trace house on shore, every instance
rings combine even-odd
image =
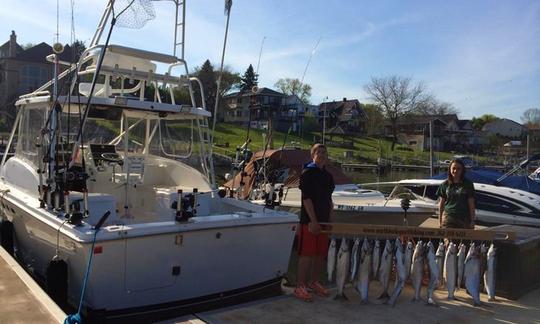
[[[365,113],[360,102],[356,99],[349,100],[344,97],[342,101],[338,101],[324,102],[319,105],[319,124],[326,129],[338,129],[337,126],[346,133],[365,134],[366,130],[367,115]]]
[[[306,110],[306,105],[295,95],[286,95],[280,92],[264,87],[256,89],[258,91],[254,93],[250,91],[240,92],[234,92],[224,96],[225,109],[224,110],[224,121],[228,123],[234,123],[244,125],[250,124],[251,128],[263,129],[267,129],[271,127],[277,131],[287,132],[290,127],[292,132],[296,133],[300,132],[303,118]]]
[[[25,49],[22,48],[17,42],[17,37],[15,31],[12,31],[8,41],[0,46],[0,119],[13,121],[15,117],[14,110],[14,103],[20,95],[34,91],[53,78],[54,67],[53,63],[47,61],[46,57],[54,52],[52,47],[46,43],[43,42]],[[65,45],[63,53],[59,54],[60,61],[72,61],[72,50],[69,45]],[[61,72],[66,68],[61,65]]]
[[[482,131],[486,132],[489,135],[496,135],[494,136],[510,139],[521,139],[525,135],[527,130],[526,127],[512,120],[504,118],[501,118],[485,124],[482,128]]]
[[[488,143],[487,138],[485,133],[474,130],[470,120],[459,120],[456,114],[449,114],[445,115],[410,115],[397,121],[398,142],[419,151],[429,150],[430,142],[430,123],[432,134],[431,140],[434,150],[443,151],[474,152],[479,152]],[[389,137],[392,136],[392,127],[390,123],[386,121],[384,134]]]

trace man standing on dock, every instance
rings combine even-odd
[[[328,235],[321,233],[320,222],[329,222],[331,213],[333,209],[332,194],[335,187],[332,175],[326,170],[325,166],[328,161],[328,155],[326,147],[322,144],[315,144],[311,149],[312,162],[306,164],[300,178],[301,204],[300,226],[298,239],[299,257],[297,284],[294,294],[297,298],[306,301],[312,301],[313,297],[312,292],[320,296],[325,297],[329,295],[327,289],[323,286],[319,280],[324,264],[324,259],[328,252]],[[311,283],[306,286],[308,272],[311,272]]]

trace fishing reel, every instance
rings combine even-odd
[[[406,212],[410,207],[410,199],[408,198],[404,198],[402,199],[401,200],[401,208]]]
[[[196,208],[198,205],[196,201],[196,196],[198,192],[198,188],[194,188],[193,193],[183,194],[182,190],[178,190],[178,200],[173,202],[171,206],[172,209],[176,209],[176,213],[175,220],[178,222],[184,222],[188,221],[192,217],[196,216],[197,212]]]
[[[265,186],[262,197],[264,199],[266,208],[273,209],[277,206],[281,205],[282,200],[283,196],[283,185],[279,186],[279,187],[276,194],[276,189],[274,184],[267,183]]]

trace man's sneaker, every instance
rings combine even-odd
[[[308,302],[310,302],[314,299],[313,298],[312,294],[308,292],[305,286],[300,286],[296,288],[295,287],[294,293],[293,291],[294,296],[301,300]]]
[[[317,295],[323,297],[328,297],[329,295],[329,293],[327,289],[318,281],[314,282],[313,282],[309,285],[309,289]]]

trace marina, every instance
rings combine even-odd
[[[428,9],[425,17],[416,12],[375,18],[370,11],[388,13],[388,8],[364,8],[351,1],[340,7],[292,2],[282,6],[239,3],[240,18],[228,35],[233,0],[225,0],[223,14],[206,1],[102,0],[93,3],[59,3],[37,13],[18,3],[9,4],[20,16],[0,11],[8,26],[21,17],[32,33],[51,32],[56,15],[55,43],[17,43],[17,33],[12,29],[7,43],[0,44],[0,323],[145,323],[192,324],[213,323],[540,323],[540,108],[528,108],[521,117],[522,124],[506,118],[536,101],[513,103],[510,97],[530,99],[518,91],[527,88],[520,74],[511,75],[519,85],[500,107],[500,88],[489,97],[476,85],[490,82],[453,75],[458,63],[446,64],[423,56],[440,50],[417,51],[427,47],[412,26],[421,25],[454,47],[453,39],[476,39],[469,29],[458,37],[435,31],[442,19],[428,23],[427,15],[441,11],[450,18],[453,5]],[[409,77],[377,74],[393,69],[401,72],[410,49],[399,41],[414,34],[415,72],[432,79],[433,90]],[[262,36],[256,68],[251,63],[242,76],[237,65],[252,60],[254,39],[269,32],[266,60],[262,54],[267,36]],[[400,67],[380,63],[390,58],[377,53],[378,39],[384,39],[385,49],[398,54]],[[487,71],[499,87],[509,76],[492,74],[507,63],[497,62]],[[300,80],[284,73],[298,74],[298,54],[310,53]],[[468,62],[494,64],[464,47]],[[222,48],[218,44],[217,13],[225,23]],[[469,75],[482,75],[469,63],[460,61]],[[485,114],[473,118],[471,104],[482,106]],[[318,38],[313,48],[296,34]],[[540,7],[526,7],[517,12],[540,13]],[[418,61],[439,66],[429,73]],[[235,55],[225,60],[228,41]],[[386,39],[393,29],[401,31],[395,39]],[[518,21],[535,30],[526,16]],[[504,51],[513,52],[514,47],[502,42]],[[498,108],[502,118],[486,113]],[[269,88],[270,76],[280,78]],[[462,57],[446,48],[449,57]],[[340,55],[349,51],[355,61]],[[479,96],[490,99],[483,107]],[[459,107],[468,119],[459,118]],[[498,53],[494,46],[484,53]],[[442,24],[445,30],[459,30]]]

